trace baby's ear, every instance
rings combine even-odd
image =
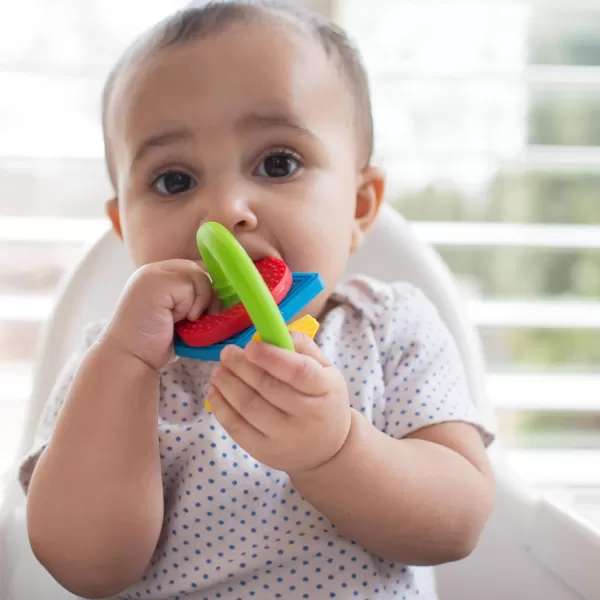
[[[385,174],[381,168],[370,166],[361,171],[358,182],[357,190],[355,214],[355,221],[350,251],[355,252],[362,244],[365,235],[373,225],[381,207],[384,195],[385,187]]]
[[[105,203],[105,210],[111,222],[113,230],[118,237],[122,240],[122,234],[119,211],[118,206],[118,200],[116,197],[109,200]]]

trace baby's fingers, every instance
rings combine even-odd
[[[304,334],[299,332],[291,332],[292,340],[297,353],[312,357],[320,364],[325,367],[331,366],[330,362],[321,350],[311,338]]]
[[[209,277],[204,271],[200,270],[199,272],[190,273],[194,287],[195,297],[186,317],[188,320],[193,321],[197,320],[202,313],[207,309],[211,302],[213,294],[212,286]]]
[[[308,396],[322,396],[329,392],[329,380],[326,367],[314,356],[299,352],[290,352],[262,342],[251,342],[246,349],[246,355],[249,361],[253,363],[278,380],[287,384],[297,391]]]
[[[210,304],[213,294],[212,286],[208,275],[202,270],[198,264],[192,261],[174,260],[163,264],[163,268],[168,274],[170,280],[173,317],[175,322],[186,318],[192,321],[196,320],[206,309]]]

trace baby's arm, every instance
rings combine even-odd
[[[345,444],[337,456],[323,467],[291,477],[300,492],[335,523],[340,532],[377,554],[407,564],[433,565],[462,558],[473,550],[494,504],[495,490],[494,479],[480,431],[474,424],[479,421],[470,398],[461,358],[455,343],[433,305],[417,289],[401,284],[380,295],[384,308],[375,327],[381,337],[380,353],[384,387],[380,407],[385,424],[382,432],[359,413],[352,410],[352,425]],[[365,402],[364,411],[369,414],[370,403]]]
[[[77,595],[92,598],[114,595],[138,580],[155,550],[163,521],[163,497],[157,429],[159,390],[159,370],[170,358],[174,322],[186,317],[196,319],[211,299],[210,284],[198,265],[190,261],[168,261],[144,267],[132,278],[104,335],[86,354],[71,385],[51,439],[33,471],[28,494],[28,529],[32,549],[40,561],[61,584]]]
[[[328,463],[316,469],[292,477],[293,484],[304,497],[335,524],[340,534],[355,541],[378,555],[404,564],[431,565],[457,560],[466,556],[474,549],[494,504],[494,478],[479,432],[471,425],[457,422],[434,425],[418,431],[400,440],[394,439],[373,427],[363,416],[353,410],[350,433],[341,451]]]
[[[235,440],[255,458],[272,467],[287,472],[298,491],[337,526],[339,533],[384,558],[407,564],[437,564],[465,557],[475,546],[494,503],[494,481],[480,432],[474,424],[478,421],[468,391],[458,350],[432,305],[416,290],[401,286],[389,293],[374,327],[383,346],[374,350],[380,358],[382,382],[373,367],[375,396],[368,387],[358,394],[367,418],[351,408],[346,380],[315,344],[304,338],[295,338],[296,353],[289,353],[265,344],[250,344],[244,351],[228,347],[222,354],[220,367],[213,372],[212,406],[216,417]],[[382,426],[383,431],[371,424],[371,418]]]
[[[295,488],[335,525],[340,534],[384,558],[407,564],[437,564],[462,558],[474,548],[494,502],[494,481],[480,434],[474,426],[455,420],[470,417],[468,411],[457,408],[459,402],[466,406],[470,400],[458,390],[456,405],[447,397],[452,422],[428,426],[411,435],[393,436],[376,428],[358,412],[349,407],[346,383],[341,374],[309,339],[295,337],[296,354],[261,343],[252,343],[244,350],[234,347],[225,348],[221,356],[221,365],[213,372],[211,402],[215,416],[238,444],[263,463],[288,473]],[[392,384],[390,394],[397,386]]]
[[[52,437],[34,471],[28,493],[28,529],[32,549],[39,560],[60,583],[75,594],[86,597],[103,597],[115,594],[135,581],[148,562],[156,545],[162,522],[162,486],[156,429],[158,397],[158,374],[139,359],[101,342],[91,348],[81,365],[69,391]]]

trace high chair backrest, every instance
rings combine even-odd
[[[31,445],[40,414],[63,365],[82,339],[82,332],[87,323],[109,317],[132,268],[123,244],[108,230],[89,249],[63,284],[58,301],[44,331],[39,349],[33,387],[26,423],[21,442],[20,453],[25,453]],[[404,219],[388,206],[384,206],[374,228],[369,234],[364,245],[350,260],[346,276],[361,273],[386,281],[409,281],[421,289],[437,307],[442,318],[453,334],[465,363],[472,399],[487,419],[490,415],[484,392],[484,364],[477,335],[465,315],[464,305],[450,272],[434,250],[417,239]]]

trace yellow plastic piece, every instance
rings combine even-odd
[[[319,328],[319,322],[310,315],[306,315],[288,325],[287,328],[290,332],[294,331],[306,334],[311,339],[313,339]],[[212,412],[210,401],[206,399],[205,404],[206,409],[210,412]],[[261,341],[260,335],[257,333],[253,336],[252,341]]]
[[[306,315],[290,324],[287,327],[290,332],[294,331],[306,334],[311,339],[313,339],[319,328],[319,322],[310,315]],[[257,332],[252,339],[254,341],[260,341],[260,336]]]

